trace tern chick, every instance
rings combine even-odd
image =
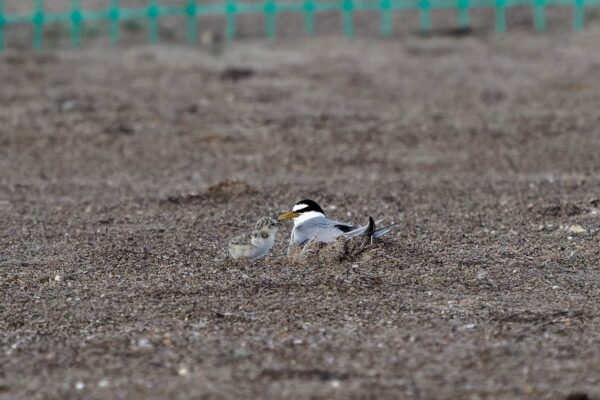
[[[278,222],[271,218],[267,217],[263,217],[257,221],[255,228],[253,231],[242,234],[231,239],[228,246],[230,256],[234,259],[238,259],[242,258],[249,259],[253,261],[263,257],[269,253],[273,246],[278,226]]]

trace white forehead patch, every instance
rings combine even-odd
[[[292,209],[292,211],[296,212],[302,210],[309,207],[307,206],[309,205],[302,203],[298,204],[296,204]]]

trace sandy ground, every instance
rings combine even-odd
[[[391,40],[335,38],[242,41],[215,51],[178,45],[106,47],[101,44],[78,51],[60,51],[37,55],[12,50],[0,58],[0,399],[124,399],[251,398],[530,399],[599,398],[600,394],[600,213],[600,30],[591,28],[587,33],[538,36],[528,32],[496,37],[484,35],[418,37],[412,34]],[[314,198],[335,218],[363,223],[369,215],[398,223],[398,229],[383,243],[353,258],[289,262],[284,256],[290,225],[281,230],[272,256],[253,264],[226,259],[226,239],[246,230],[257,218],[287,210],[301,198]]]

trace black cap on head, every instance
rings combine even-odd
[[[321,212],[319,213],[325,214],[323,210],[319,205],[319,204],[314,201],[309,199],[305,199],[298,202],[293,208],[295,212],[302,213],[312,211]]]

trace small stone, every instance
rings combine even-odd
[[[172,344],[171,336],[170,333],[165,333],[162,338],[162,344],[165,346],[171,346]]]
[[[528,384],[524,384],[523,387],[523,391],[527,394],[529,395],[533,393],[535,389],[534,387]]]
[[[185,376],[189,375],[189,369],[185,366],[180,366],[177,371],[178,375],[181,376]]]
[[[77,102],[73,100],[65,100],[67,101],[63,101],[60,106],[62,111],[67,112],[74,110],[77,106]]]
[[[331,384],[332,387],[338,389],[336,388],[340,388],[341,384],[342,383],[338,380],[332,380],[330,384]]]
[[[59,275],[57,275],[54,277],[54,281],[59,282],[61,281],[62,277]]]
[[[76,390],[83,390],[85,388],[85,384],[81,381],[77,381],[79,382],[76,382],[75,387]]]
[[[98,387],[103,388],[107,388],[109,385],[109,380],[107,379],[101,379],[98,383]]]
[[[215,36],[213,32],[211,31],[205,31],[203,32],[202,33],[200,39],[201,44],[205,45],[205,46],[213,44],[215,40]]]
[[[152,345],[148,339],[143,337],[137,340],[137,347],[140,348],[144,349],[145,348],[151,348],[152,346]]]
[[[585,233],[588,231],[581,226],[579,225],[571,225],[573,226],[569,227],[569,232],[572,233],[576,234]]]
[[[207,323],[203,321],[197,321],[199,322],[192,323],[191,326],[193,329],[197,329],[198,330],[203,329],[207,327]]]
[[[233,356],[236,358],[243,358],[247,357],[251,355],[251,352],[247,349],[244,347],[238,347],[240,348],[236,348],[233,352]]]

